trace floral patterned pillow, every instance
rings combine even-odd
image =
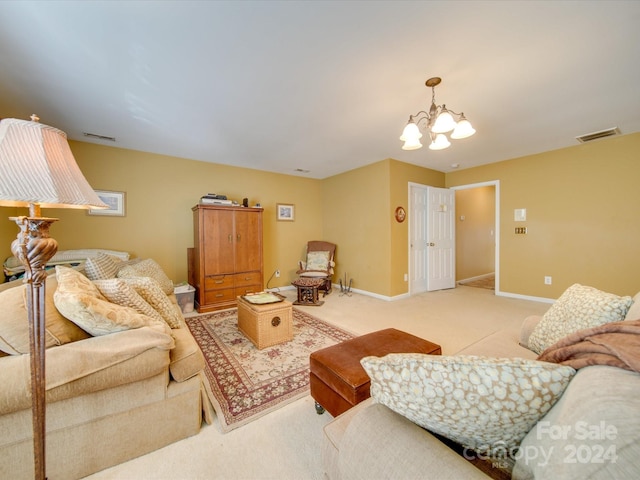
[[[329,267],[330,253],[329,251],[313,251],[307,253],[307,261],[306,270],[311,271],[328,271]]]
[[[575,373],[573,368],[550,363],[522,359],[494,358],[475,356],[436,356],[421,354],[390,354],[384,357],[365,357],[360,361],[371,380],[371,397],[424,428],[453,440],[465,447],[481,453],[487,453],[499,448],[510,449],[516,447],[528,432],[559,398]]]
[[[568,335],[577,331],[609,323],[623,320],[633,301],[630,296],[622,297],[601,291],[592,287],[575,284],[566,290],[544,315],[531,334],[528,340],[528,348],[536,353],[540,354],[546,349]]]

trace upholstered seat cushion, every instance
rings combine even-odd
[[[171,336],[146,327],[124,331],[71,343],[47,350],[46,377],[47,402],[53,402],[149,378],[163,372],[169,364],[169,350],[176,345]],[[30,396],[29,355],[20,355],[2,359],[5,362],[16,362],[16,364],[3,363],[4,367],[0,371],[0,415],[31,407]]]
[[[204,357],[195,340],[187,328],[172,329],[172,335],[175,340],[175,346],[170,352],[170,372],[173,379],[179,382],[184,381],[199,373],[205,367],[205,362]]]

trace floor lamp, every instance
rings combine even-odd
[[[24,264],[30,343],[31,388],[33,429],[35,479],[42,480],[46,479],[45,428],[45,283],[46,277],[45,266],[57,250],[57,242],[49,236],[50,225],[58,219],[41,217],[40,208],[107,208],[87,182],[76,163],[64,132],[38,122],[38,118],[34,114],[29,121],[8,118],[0,121],[0,206],[29,208],[29,216],[9,217],[18,224],[20,231],[11,246],[12,253]]]

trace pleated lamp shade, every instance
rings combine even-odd
[[[34,204],[44,208],[77,208],[81,209],[108,208],[100,199],[84,177],[75,160],[68,144],[66,134],[60,130],[37,122],[8,118],[0,121],[0,206],[29,207]]]

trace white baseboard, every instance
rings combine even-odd
[[[388,296],[375,293],[360,289],[352,288],[351,292],[386,301],[394,301],[408,298],[412,295],[408,293],[392,296]],[[552,304],[556,301],[555,299],[524,295],[500,291],[496,291],[494,295],[506,297]],[[295,286],[289,285],[287,286],[270,288],[270,289],[265,290],[269,292],[277,292],[285,290],[295,290]],[[340,295],[340,284],[332,284],[333,294],[337,294]],[[473,278],[482,278],[482,276]]]
[[[500,296],[519,299],[534,301],[545,303],[553,303],[557,300],[551,298],[531,296],[512,293],[507,292],[495,291],[496,296]]]

